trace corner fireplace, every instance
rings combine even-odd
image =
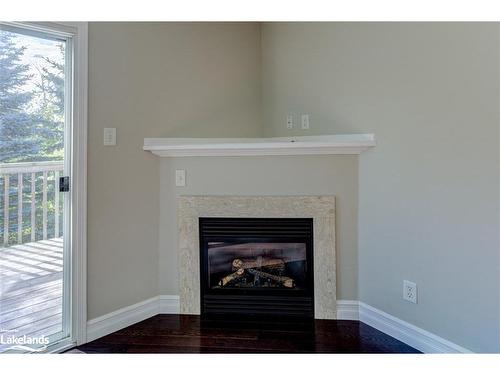
[[[199,218],[200,238],[200,276],[201,311],[202,317],[231,316],[261,317],[314,318],[313,281],[313,218]]]

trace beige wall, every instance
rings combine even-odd
[[[177,223],[176,219],[177,199],[180,195],[284,195],[288,196],[299,195],[336,195],[337,283],[337,299],[357,299],[357,235],[358,163],[357,156],[281,156],[279,157],[227,157],[162,159],[160,163],[160,263],[160,294],[178,294]],[[186,169],[187,187],[175,187],[175,169]]]
[[[177,293],[175,238],[175,198],[180,194],[335,194],[339,199],[339,257],[338,294],[341,299],[357,298],[398,317],[475,351],[500,351],[499,226],[499,85],[499,26],[495,24],[302,23],[288,24],[259,24],[91,23],[89,39],[89,148],[88,289],[90,319],[153,296]],[[359,200],[356,174],[358,158],[354,156],[251,158],[159,159],[141,150],[143,138],[177,136],[215,137],[341,133],[348,132],[375,132],[379,145],[359,157]],[[311,131],[285,131],[284,120],[287,113],[310,113]],[[418,282],[419,302],[416,306],[402,300],[402,279]],[[102,127],[117,127],[118,147],[102,147]],[[187,169],[187,188],[173,187],[173,169]]]
[[[143,138],[148,137],[191,136],[255,136],[261,133],[260,84],[260,29],[258,24],[250,23],[229,24],[215,23],[89,23],[89,131],[88,160],[88,315],[90,319],[149,298],[158,294],[158,277],[159,159],[142,150]],[[102,143],[103,127],[116,127],[118,146],[105,148]]]
[[[350,132],[374,132],[378,141],[377,148],[360,155],[359,178],[359,294],[362,301],[475,351],[500,351],[499,173],[499,97],[500,77],[499,44],[500,28],[498,24],[340,23],[275,23],[262,26],[262,51],[264,122],[267,135],[286,135],[284,120],[287,113],[310,113],[311,130],[306,133],[297,130],[294,134],[322,134]],[[419,303],[415,305],[402,300],[402,279],[414,280],[419,286]]]

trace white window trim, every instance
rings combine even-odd
[[[73,340],[78,345],[86,343],[87,331],[87,134],[88,130],[87,119],[88,113],[87,109],[88,105],[88,23],[84,22],[62,23],[76,29],[73,39],[74,45],[73,121],[72,148],[73,155],[72,160],[72,205],[74,209],[72,215],[72,263],[72,308]]]
[[[80,345],[86,343],[87,337],[87,192],[87,139],[88,73],[88,22],[8,22],[7,24],[44,32],[63,35],[71,35],[73,46],[73,78],[72,139],[71,150],[72,154],[71,163],[71,203],[72,208],[71,217],[71,238],[72,244],[71,269],[71,315],[72,327],[70,341],[64,340],[56,346]]]

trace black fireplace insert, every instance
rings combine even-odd
[[[313,218],[199,218],[200,238],[201,311],[202,317],[231,316],[261,317],[314,318],[313,281]]]

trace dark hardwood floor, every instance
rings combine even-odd
[[[286,322],[274,321],[244,322],[231,320],[225,321],[200,321],[200,316],[184,315],[158,315],[76,348],[68,352],[101,353],[419,353],[415,349],[363,323],[344,320],[316,320],[312,322]]]

